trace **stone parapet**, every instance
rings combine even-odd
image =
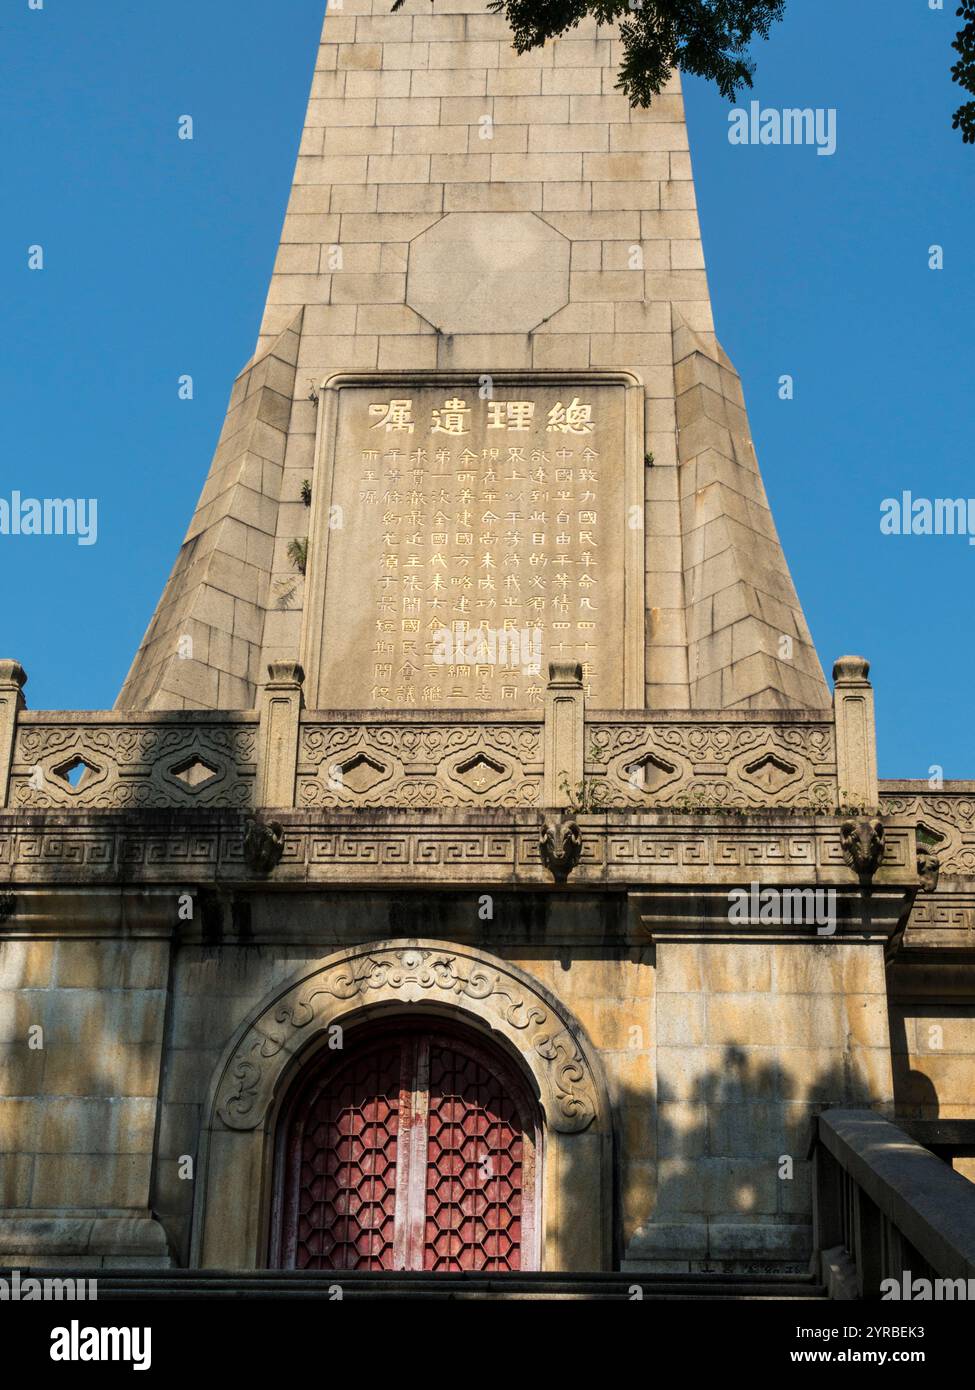
[[[144,808],[252,807],[257,759],[258,714],[167,711],[148,713],[93,712],[33,712],[19,715],[13,745],[6,805],[19,810],[72,810]]]
[[[817,1122],[815,1231],[817,1253],[842,1247],[856,1266],[856,1296],[867,1299],[891,1296],[891,1282],[901,1298],[965,1297],[964,1289],[933,1292],[929,1281],[926,1294],[914,1286],[917,1279],[975,1281],[975,1192],[970,1182],[882,1116],[866,1110],[837,1108],[820,1115]]]
[[[7,793],[0,806],[26,811],[257,809],[488,807],[611,810],[745,811],[783,807],[828,814],[839,806],[834,723],[814,711],[587,711],[578,667],[553,665],[544,707],[536,713],[503,710],[319,711],[303,709],[301,668],[294,663],[274,663],[257,712],[25,712],[11,698],[0,732],[7,742]]]

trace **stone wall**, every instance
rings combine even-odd
[[[606,1075],[617,1203],[607,1254],[586,1245],[577,1251],[578,1269],[623,1260],[628,1268],[802,1267],[811,1247],[811,1195],[808,1153],[812,1116],[831,1105],[860,1105],[890,1111],[893,1094],[882,950],[878,943],[774,944],[655,940],[628,924],[624,900],[498,898],[494,923],[479,924],[475,895],[439,899],[331,894],[328,900],[257,898],[247,919],[213,915],[182,928],[169,971],[169,948],[160,941],[5,941],[0,948],[5,1068],[0,1120],[5,1216],[1,1229],[5,1253],[55,1263],[73,1259],[112,1264],[199,1259],[205,1143],[222,1058],[275,990],[333,958],[340,941],[409,945],[417,923],[443,933],[445,955],[461,940],[490,960],[511,962],[575,1017]],[[246,1211],[233,1201],[213,1219],[246,1227],[257,1264],[269,1177],[255,1173]],[[950,1105],[951,1049],[963,1050],[971,1030],[959,1016],[938,1075],[941,1109],[920,1112],[970,1117],[970,1096]],[[571,1166],[556,1186],[571,1229]],[[35,1020],[45,1028],[43,1051],[24,1048],[26,1031]],[[954,1059],[959,1085],[971,1074],[970,1054]],[[322,944],[322,922],[333,945]]]
[[[167,1257],[162,1230],[150,1219],[151,1187],[167,993],[169,943],[152,940],[71,938],[69,923],[57,938],[0,940],[0,1232],[0,1264],[125,1265],[155,1264]]]
[[[815,1113],[831,1106],[864,1106],[890,1113],[893,1095],[882,945],[858,942],[720,943],[660,940],[656,955],[656,1198],[651,1219],[642,1226],[627,1252],[632,1265],[679,1269],[755,1260],[804,1268],[811,1246],[811,1169],[808,1155]]]
[[[892,1059],[897,1118],[905,1120],[970,1120],[975,1118],[975,1008],[970,999],[960,998],[951,1003],[934,999],[893,1004],[891,1010]],[[975,1182],[975,1156],[971,1154],[954,1159],[955,1168]]]

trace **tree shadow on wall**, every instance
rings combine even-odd
[[[614,1100],[616,1130],[614,1268],[624,1259],[670,1271],[682,1269],[807,1273],[812,1252],[812,1145],[816,1115],[837,1107],[876,1109],[892,1117],[869,1070],[873,1052],[853,1048],[828,1067],[792,1071],[781,1057],[762,1059],[761,1050],[734,1042],[721,1048],[673,1048],[668,1064],[671,1074],[658,1093],[630,1085],[616,1089]],[[697,1068],[699,1055],[706,1053],[709,1065]],[[564,1179],[576,1191],[570,1168]]]

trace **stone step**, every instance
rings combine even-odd
[[[329,1299],[332,1286],[341,1285],[343,1299],[539,1299],[628,1300],[634,1287],[641,1288],[644,1300],[660,1301],[715,1300],[813,1300],[827,1297],[824,1287],[803,1276],[764,1274],[553,1274],[541,1273],[504,1275],[438,1274],[432,1272],[300,1271],[85,1271],[85,1277],[97,1277],[99,1300],[209,1300]],[[68,1277],[68,1271],[37,1270],[36,1274],[51,1277]]]

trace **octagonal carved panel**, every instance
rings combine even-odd
[[[445,334],[529,333],[569,301],[570,241],[532,213],[482,213],[451,213],[415,238],[410,246],[406,295],[407,304]]]

